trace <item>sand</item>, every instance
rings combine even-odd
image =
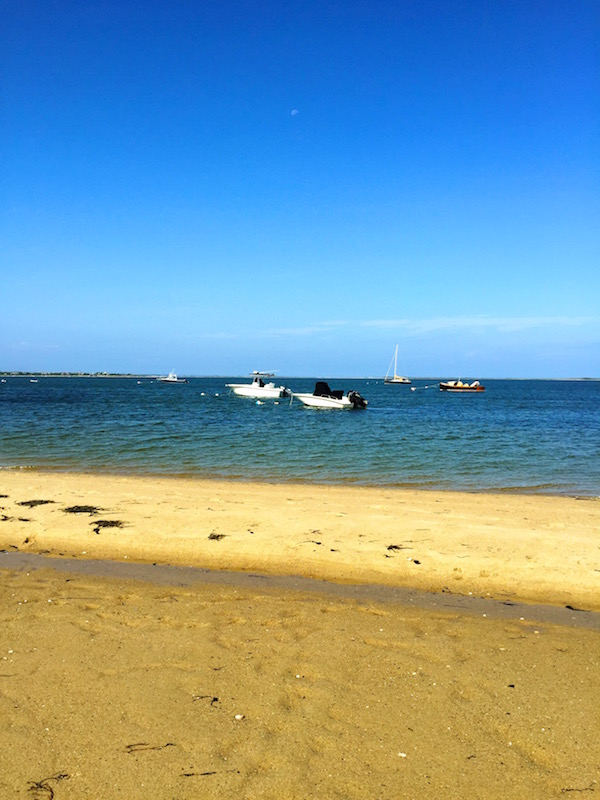
[[[0,548],[11,553],[46,553],[45,565],[0,570],[0,710],[0,798],[152,798],[156,800],[207,798],[551,798],[600,792],[600,622],[600,503],[593,499],[393,491],[375,489],[254,484],[167,479],[4,472],[0,486]],[[52,569],[72,558],[132,562],[188,565],[266,575],[298,575],[337,582],[338,593],[278,587],[268,581],[213,584],[100,576]],[[439,592],[440,607],[422,607],[349,589],[359,583]],[[578,609],[558,622],[531,603],[557,610]],[[97,506],[98,512],[67,513],[68,507]]]
[[[417,491],[156,478],[122,477],[6,471],[0,475],[0,530],[0,548],[75,557],[121,559],[311,577],[353,583],[376,583],[565,605],[600,610],[600,499]],[[96,512],[65,513],[81,507],[97,508]]]

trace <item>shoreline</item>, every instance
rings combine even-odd
[[[72,378],[138,378],[154,379],[161,376],[157,374],[115,373],[100,373],[56,372],[19,371],[15,372],[0,372],[0,377],[25,377]],[[555,377],[500,377],[482,376],[481,380],[491,381],[556,382],[600,382],[600,377],[571,376]],[[282,375],[278,376],[284,380],[357,380],[384,381],[384,376],[378,375],[370,375],[358,376],[354,375],[326,376],[320,378],[316,375]],[[231,378],[244,379],[250,377],[247,373],[240,375],[219,374],[215,375],[193,374],[185,374],[185,377],[196,380],[227,380]],[[411,381],[429,381],[440,382],[448,379],[447,377],[423,376],[412,376]]]
[[[600,500],[600,490],[593,490],[546,491],[546,484],[523,486],[487,487],[442,487],[431,482],[421,484],[361,482],[349,479],[336,481],[326,480],[319,481],[290,476],[284,478],[235,475],[204,474],[197,472],[170,472],[142,471],[129,469],[92,469],[66,468],[62,466],[11,465],[0,467],[0,478],[5,473],[15,473],[19,474],[36,473],[60,476],[79,475],[104,478],[131,478],[207,482],[272,486],[332,487],[349,489],[353,488],[396,491],[407,491],[421,493],[453,493],[469,495],[488,495],[563,498],[578,500]]]
[[[0,471],[0,514],[0,549],[79,558],[133,561],[288,576],[300,576],[349,584],[373,584],[546,604],[600,611],[600,552],[598,546],[600,503],[593,497],[574,498],[551,495],[423,490],[322,484],[274,483],[170,477],[66,473],[31,471]],[[66,513],[65,509],[89,506],[93,512]]]

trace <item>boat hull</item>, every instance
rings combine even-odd
[[[339,398],[303,393],[298,394],[294,393],[293,397],[300,400],[305,405],[311,407],[325,409],[351,409],[355,407],[346,396]]]
[[[397,376],[392,378],[385,378],[384,381],[385,384],[399,384],[410,385],[412,380],[404,377]]]
[[[485,387],[479,384],[474,386],[470,385],[465,385],[459,386],[452,383],[440,383],[440,391],[452,393],[480,393],[485,391]]]

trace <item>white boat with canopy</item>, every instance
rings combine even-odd
[[[297,398],[305,405],[311,407],[325,409],[365,409],[369,402],[363,398],[357,391],[349,391],[345,396],[342,390],[332,390],[325,381],[318,381],[316,385],[313,393],[293,393],[293,398]]]
[[[158,381],[162,383],[177,384],[184,384],[188,383],[188,380],[184,378],[178,378],[177,374],[173,370],[165,377],[159,377]]]
[[[284,397],[289,397],[291,393],[289,389],[282,385],[278,386],[272,381],[265,381],[265,379],[274,377],[275,372],[265,372],[255,371],[251,374],[252,380],[250,384],[243,384],[233,383],[225,385],[235,394],[239,396],[261,399],[276,399]]]

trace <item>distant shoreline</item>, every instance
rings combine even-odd
[[[38,378],[121,378],[154,379],[160,377],[159,375],[146,375],[127,373],[123,374],[117,373],[72,373],[62,372],[58,373],[50,372],[0,372],[0,377],[27,378],[33,377]]]
[[[0,378],[92,378],[137,379],[155,380],[165,376],[162,374],[111,373],[101,372],[38,372],[32,371],[4,372],[0,371]],[[600,377],[550,377],[538,378],[516,377],[483,377],[479,380],[486,381],[527,381],[550,382],[600,382]],[[249,377],[246,373],[237,375],[233,373],[220,375],[198,374],[187,374],[183,377],[195,379],[215,379],[237,377]],[[320,376],[327,380],[383,380],[383,376],[375,375],[373,376]],[[300,380],[315,379],[318,375],[288,375],[282,374],[278,376],[283,380]],[[412,381],[438,381],[447,379],[449,373],[442,377],[422,376],[411,376]]]

